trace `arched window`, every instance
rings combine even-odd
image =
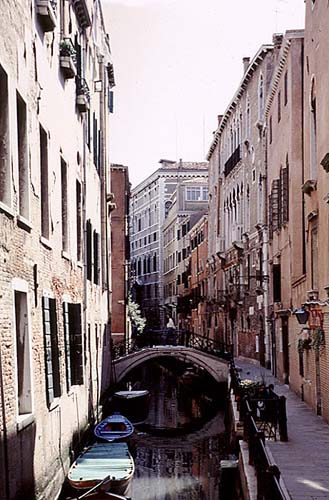
[[[263,75],[261,74],[259,78],[258,91],[258,118],[261,122],[263,120],[264,106],[264,88]]]
[[[250,138],[250,105],[249,98],[248,96],[246,103],[246,140],[249,140]]]

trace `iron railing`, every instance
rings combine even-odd
[[[233,348],[232,344],[228,344],[221,342],[196,334],[196,333],[183,330],[178,330],[170,331],[166,329],[162,330],[150,330],[132,339],[118,343],[115,343],[112,348],[112,359],[115,360],[120,357],[125,356],[137,351],[147,348],[159,346],[180,346],[189,347],[215,356],[222,359],[229,361],[233,359]]]
[[[257,482],[257,500],[289,500],[289,496],[282,487],[280,483],[280,470],[271,460],[265,444],[265,437],[276,440],[277,430],[281,441],[287,441],[288,437],[287,433],[286,400],[284,396],[278,396],[271,387],[266,387],[260,383],[258,388],[248,388],[242,382],[239,374],[233,362],[231,362],[230,375],[230,384],[234,394],[240,416],[239,419],[243,422],[244,440],[248,443],[249,457],[249,463],[255,467]]]

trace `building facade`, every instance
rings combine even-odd
[[[205,162],[176,162],[160,160],[161,167],[145,180],[132,190],[130,206],[130,234],[131,256],[132,289],[135,300],[140,304],[142,315],[146,318],[148,328],[164,327],[166,314],[164,305],[163,284],[163,274],[164,250],[163,235],[161,229],[172,203],[171,197],[176,189],[178,182],[199,177],[207,178],[209,165]]]
[[[268,321],[270,325],[270,359],[273,373],[288,384],[290,377],[290,361],[297,365],[298,354],[295,340],[292,334],[292,325],[297,321],[291,314],[291,291],[293,286],[300,281],[305,273],[305,249],[303,231],[303,194],[301,190],[303,174],[303,156],[302,152],[303,136],[303,59],[304,31],[287,31],[283,39],[266,104],[265,115],[267,126],[267,182],[268,204],[268,252],[269,296]]]
[[[235,355],[240,355],[259,360],[264,364],[269,362],[269,353],[265,352],[268,345],[264,311],[267,299],[267,273],[264,267],[266,261],[264,256],[266,200],[264,131],[265,127],[264,117],[265,101],[272,77],[276,55],[281,42],[281,36],[276,36],[273,45],[263,45],[251,61],[247,58],[243,59],[244,67],[244,75],[238,89],[223,116],[219,117],[219,124],[207,156],[210,163],[209,244],[208,260],[209,278],[209,312],[212,316],[210,323],[213,337],[219,334],[218,340],[233,343],[235,348]]]
[[[206,212],[208,204],[208,180],[206,177],[196,178],[178,182],[176,189],[170,200],[171,205],[166,216],[164,223],[161,229],[163,236],[163,252],[164,260],[163,264],[164,274],[163,278],[164,296],[164,304],[167,315],[171,316],[177,325],[182,325],[182,322],[185,317],[182,312],[178,303],[179,289],[180,285],[186,286],[189,274],[188,270],[191,251],[189,231]]]
[[[111,302],[112,306],[111,315],[111,334],[113,343],[120,341],[127,340],[129,333],[129,329],[127,323],[127,309],[129,285],[129,272],[130,268],[129,257],[129,205],[130,189],[128,168],[124,166],[111,164],[111,194],[109,197],[108,208],[111,209],[111,256],[110,260],[111,264],[111,275],[112,291]]]
[[[3,28],[0,37],[0,237],[1,241],[0,260],[0,340],[0,497],[6,499],[52,499],[57,495],[69,466],[73,453],[79,449],[85,428],[97,418],[100,396],[109,383],[110,335],[108,320],[110,283],[108,279],[106,205],[108,150],[107,137],[109,92],[114,83],[110,48],[99,1],[78,0],[74,2],[37,0],[31,4],[23,1],[5,3],[2,9]]]

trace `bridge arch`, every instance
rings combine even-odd
[[[214,379],[218,383],[226,382],[228,378],[229,368],[229,362],[227,361],[205,352],[199,351],[189,347],[175,346],[154,346],[149,348],[145,348],[141,350],[117,359],[113,361],[117,383],[123,380],[128,373],[135,368],[145,362],[158,357],[174,357],[184,362],[194,364],[201,368],[205,369]]]

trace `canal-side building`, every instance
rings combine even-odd
[[[171,205],[169,209],[164,223],[161,229],[163,236],[163,252],[164,260],[163,264],[164,274],[163,278],[164,296],[164,303],[166,314],[173,318],[176,325],[182,326],[182,320],[186,317],[180,313],[180,301],[182,296],[177,292],[182,291],[178,288],[181,284],[191,292],[191,288],[188,283],[189,271],[189,260],[191,252],[191,245],[190,230],[206,212],[208,203],[208,179],[205,177],[194,177],[196,178],[178,182],[177,187],[170,200]]]
[[[0,496],[4,499],[51,499],[57,496],[74,453],[79,449],[86,427],[97,418],[100,395],[109,383],[110,336],[108,317],[110,284],[108,278],[106,246],[107,242],[106,209],[108,151],[109,92],[114,83],[110,48],[99,1],[77,0],[73,2],[38,0],[32,3],[19,0],[7,2],[1,7],[2,25],[0,40],[0,340]]]
[[[112,163],[111,168],[111,192],[108,196],[108,209],[111,210],[110,222],[111,234],[111,246],[110,253],[112,292],[111,308],[111,335],[113,343],[125,340],[127,340],[129,333],[129,328],[127,324],[127,310],[129,286],[129,270],[130,268],[129,255],[130,248],[129,243],[129,206],[130,188],[128,167]]]
[[[207,261],[208,253],[208,217],[205,213],[191,228],[189,233],[191,250],[189,270],[190,270],[189,283],[189,287],[191,295],[191,311],[190,330],[201,336],[209,338],[211,315],[210,316],[207,309],[208,275]]]
[[[282,36],[274,36],[273,45],[262,45],[252,60],[244,58],[244,75],[238,88],[223,116],[219,117],[219,123],[207,156],[210,165],[209,218],[209,246],[208,259],[209,281],[209,309],[212,319],[209,323],[212,337],[221,336],[217,340],[224,340],[234,344],[235,354],[254,358],[264,364],[269,361],[269,353],[265,351],[267,345],[266,324],[264,317],[264,310],[267,299],[267,273],[264,267],[265,261],[264,250],[265,232],[265,204],[266,184],[265,180],[264,115],[265,98],[268,92],[275,64],[276,54],[280,47]]]
[[[329,349],[327,340],[329,333],[329,235],[328,227],[329,201],[329,142],[327,128],[329,117],[328,103],[329,95],[328,85],[329,69],[327,63],[328,32],[326,28],[329,20],[329,7],[327,3],[314,0],[306,0],[305,34],[303,67],[304,86],[303,103],[304,115],[303,176],[298,183],[302,186],[304,209],[302,228],[306,250],[306,273],[293,283],[292,292],[292,302],[294,311],[299,311],[294,315],[293,336],[291,347],[294,351],[294,355],[290,370],[290,385],[315,411],[329,422],[329,397],[327,383],[329,372]],[[302,323],[298,323],[298,316]],[[303,310],[307,311],[306,316]]]
[[[265,113],[267,136],[267,162],[268,250],[269,296],[268,319],[270,326],[270,356],[273,373],[286,383],[290,381],[290,364],[298,368],[298,339],[293,335],[296,319],[292,314],[291,304],[292,300],[291,291],[296,284],[300,285],[305,275],[305,252],[303,222],[303,194],[301,190],[303,175],[303,53],[304,31],[287,31],[283,39],[265,108]]]
[[[172,203],[171,198],[179,182],[200,177],[207,179],[208,173],[208,162],[192,162],[160,160],[161,167],[131,191],[130,212],[131,278],[132,293],[133,297],[140,305],[142,315],[147,319],[147,326],[152,328],[163,327],[165,323],[166,313],[164,305],[163,269],[164,257],[164,250],[163,235],[161,229]]]

